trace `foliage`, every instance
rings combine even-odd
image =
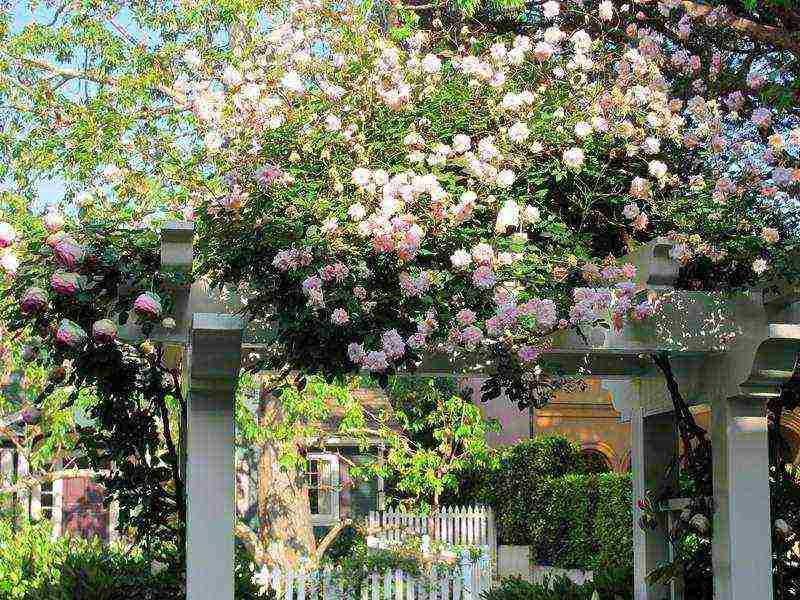
[[[504,449],[496,469],[466,478],[458,501],[476,502],[492,506],[495,512],[499,543],[530,546],[535,563],[567,568],[594,570],[609,567],[628,567],[632,565],[631,502],[631,481],[629,476],[612,473],[593,474],[586,472],[585,462],[577,445],[560,436],[540,436]]]
[[[438,378],[395,377],[387,390],[392,408],[392,416],[396,421],[400,431],[409,439],[410,446],[390,446],[385,458],[385,467],[390,475],[388,484],[389,494],[410,507],[439,509],[441,496],[457,489],[461,474],[471,470],[492,470],[496,461],[496,455],[487,443],[486,433],[499,430],[497,423],[485,419],[466,391],[459,388],[455,379],[444,377]]]
[[[48,522],[14,524],[6,519],[0,522],[0,600],[112,600],[120,598],[140,598],[144,600],[179,600],[185,597],[185,575],[179,561],[179,554],[174,543],[164,545],[155,554],[142,547],[129,547],[119,544],[104,546],[96,539],[89,541],[66,536],[54,539]],[[252,559],[241,546],[237,546],[235,569],[235,600],[255,600],[264,598],[253,579]]]
[[[499,584],[482,595],[483,600],[633,600],[633,575],[632,568],[599,570],[595,572],[593,581],[582,584],[576,584],[564,576],[553,576],[540,583],[533,584],[516,577],[503,579]]]
[[[121,526],[140,539],[156,541],[182,536],[184,503],[177,448],[180,413],[184,409],[180,387],[180,370],[166,365],[165,348],[145,340],[141,344],[122,341],[116,331],[133,320],[134,304],[142,292],[156,292],[160,297],[165,324],[172,309],[170,288],[182,282],[180,274],[160,272],[159,240],[152,229],[128,229],[129,212],[121,211],[112,217],[108,208],[88,207],[73,218],[40,219],[28,213],[7,193],[0,198],[0,206],[14,216],[14,225],[26,234],[15,242],[20,268],[14,279],[0,282],[4,300],[0,305],[0,322],[4,323],[10,339],[17,344],[8,368],[17,369],[18,376],[36,374],[28,380],[27,394],[8,407],[32,412],[17,432],[18,447],[23,448],[34,467],[46,470],[47,460],[79,445],[94,470],[106,474],[98,478],[107,491],[106,501],[119,500]],[[77,408],[90,420],[88,425],[75,425],[71,414]],[[156,323],[138,316],[138,320],[146,336]],[[34,293],[41,293],[43,301],[34,305],[25,304]],[[108,328],[99,334],[98,325]],[[58,442],[67,437],[71,443]]]
[[[584,462],[578,445],[561,436],[540,435],[499,450],[499,461],[490,469],[474,469],[464,474],[461,478],[458,491],[446,497],[445,502],[451,504],[463,503],[489,505],[500,511],[502,507],[520,506],[520,513],[524,513],[527,495],[545,479],[583,472]]]

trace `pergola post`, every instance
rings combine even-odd
[[[634,590],[634,600],[659,600],[672,597],[669,586],[647,584],[646,577],[653,569],[669,560],[670,556],[667,521],[668,517],[667,512],[659,512],[659,527],[654,530],[640,528],[639,522],[642,512],[638,505],[638,500],[643,499],[647,490],[655,490],[662,484],[666,471],[676,452],[677,444],[674,415],[670,412],[648,415],[645,408],[639,407],[632,410],[631,421],[631,459],[633,491]]]
[[[772,564],[768,437],[767,422],[763,400],[740,396],[712,404],[713,478],[715,507],[712,552],[714,580],[714,596],[716,600],[749,600],[757,598],[772,599]]]
[[[240,366],[243,323],[241,318],[229,315],[199,313],[193,315],[192,323],[187,430],[187,456],[186,479],[187,505],[187,600],[234,600],[234,535],[235,513],[234,452],[234,418],[235,396]]]

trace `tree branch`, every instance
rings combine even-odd
[[[780,49],[788,51],[800,59],[800,37],[786,30],[771,26],[760,24],[744,18],[736,17],[724,25],[746,34],[752,39],[767,43]],[[681,4],[689,15],[696,19],[703,18],[714,10],[714,6],[701,4],[688,0],[682,0]]]

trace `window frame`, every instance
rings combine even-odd
[[[311,461],[324,461],[330,463],[330,490],[326,492],[330,495],[330,500],[331,512],[326,514],[318,513],[311,513],[311,519],[312,525],[319,526],[330,526],[339,523],[340,519],[340,479],[339,456],[333,453],[319,452],[314,452],[307,455],[310,467]]]

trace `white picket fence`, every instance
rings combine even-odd
[[[422,515],[402,512],[382,511],[370,511],[368,525],[370,530],[378,530],[378,536],[389,541],[398,541],[410,533],[421,535],[427,534],[433,539],[457,545],[485,547],[490,559],[495,563],[497,556],[497,540],[494,516],[492,509],[484,506],[473,506],[469,507],[443,507],[438,513],[431,515]]]
[[[40,485],[18,491],[13,498],[9,498],[6,502],[15,502],[29,518],[36,520],[43,518],[49,519],[52,524],[54,537],[61,535],[62,521],[64,480],[55,480],[46,488]],[[0,448],[0,480],[4,484],[11,484],[16,477],[26,477],[29,473],[29,467],[25,457],[10,448]],[[61,465],[60,459],[54,464],[54,468],[59,469]]]
[[[399,569],[386,571],[382,573],[374,572],[361,582],[348,581],[339,569],[329,567],[320,571],[304,572],[285,571],[277,567],[271,571],[263,572],[260,577],[266,590],[273,590],[277,600],[480,600],[482,593],[492,586],[492,570],[489,558],[485,553],[477,561],[473,561],[465,554],[459,562],[445,573],[414,577]]]

